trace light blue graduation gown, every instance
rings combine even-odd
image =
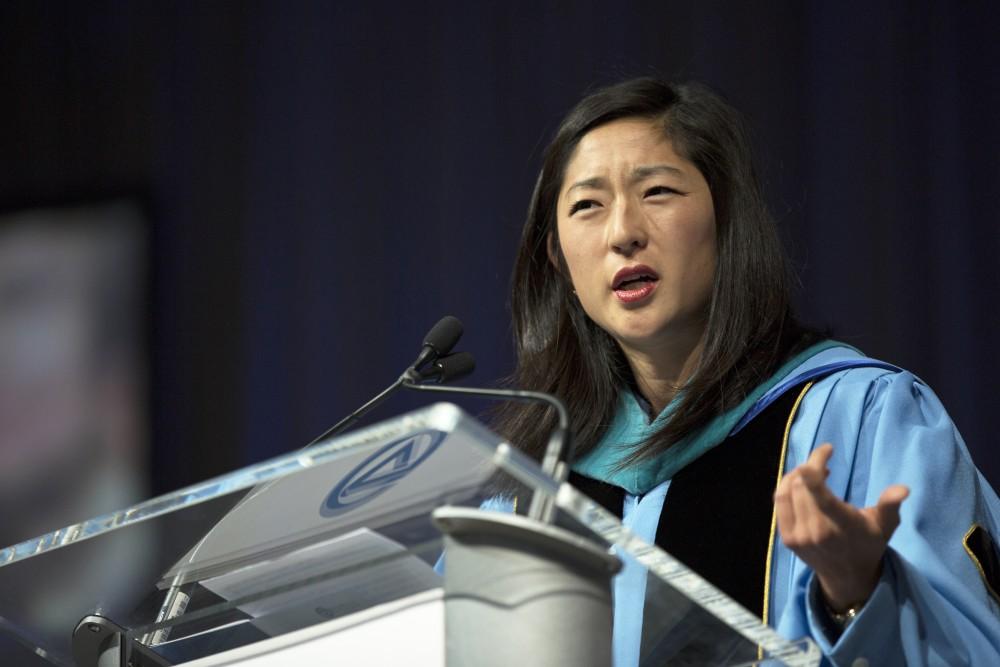
[[[769,622],[786,638],[812,637],[824,654],[824,665],[1000,665],[1000,605],[987,589],[977,566],[964,547],[964,536],[977,523],[995,537],[1000,533],[1000,500],[973,464],[963,441],[937,397],[922,381],[906,371],[860,367],[833,373],[817,381],[805,395],[791,429],[785,467],[786,472],[805,461],[814,448],[827,441],[835,445],[827,484],[834,493],[857,507],[871,506],[889,484],[906,484],[912,492],[901,508],[901,523],[891,539],[878,586],[856,619],[834,642],[826,636],[827,620],[816,599],[814,573],[776,537],[772,567]],[[614,667],[638,665],[645,580],[642,569],[629,562],[615,583]],[[641,495],[626,493],[622,522],[650,544],[654,540],[669,480],[665,480]],[[860,358],[861,354],[845,346],[820,351],[787,374],[788,379],[829,363]]]

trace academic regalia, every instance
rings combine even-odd
[[[901,523],[890,541],[878,586],[853,622],[842,633],[824,609],[812,571],[774,536],[770,549],[770,575],[764,608],[768,623],[789,639],[812,636],[824,654],[824,664],[870,665],[1000,665],[1000,560],[993,536],[1000,534],[1000,500],[975,467],[957,430],[934,393],[911,373],[865,357],[854,349],[829,341],[795,357],[740,405],[654,460],[618,472],[614,465],[671,413],[671,405],[651,423],[636,395],[623,394],[616,419],[598,446],[573,465],[578,482],[581,476],[620,489],[622,523],[649,543],[670,528],[670,515],[661,515],[673,479],[681,480],[687,467],[718,445],[720,452],[755,420],[775,411],[786,392],[797,393],[783,460],[784,473],[803,463],[817,446],[828,441],[834,445],[827,484],[834,493],[857,507],[874,505],[883,490],[893,484],[906,484],[912,492],[901,508]],[[644,569],[629,560],[615,582],[614,665],[620,667],[638,665],[645,584]]]

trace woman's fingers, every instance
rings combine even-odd
[[[889,504],[895,505],[898,508],[904,500],[908,497],[910,492],[908,486],[897,484],[887,487],[882,493],[878,501],[878,505]]]
[[[792,534],[795,528],[795,513],[792,501],[791,490],[791,482],[792,478],[791,474],[785,476],[778,484],[774,497],[776,515],[779,529],[783,538]]]
[[[806,462],[794,469],[783,479],[775,496],[776,511],[782,537],[786,545],[794,549],[825,550],[833,546],[832,542],[849,534],[852,526],[856,526],[860,520],[859,511],[832,493],[826,483],[829,472],[827,465],[833,453],[832,445],[825,443],[813,451]]]
[[[825,484],[829,472],[827,465],[833,450],[832,445],[825,443],[812,452],[807,461],[784,476],[779,483],[774,497],[776,513],[779,529],[783,539],[788,546],[797,545],[805,546],[816,531],[817,518],[822,515],[819,507],[828,506],[833,498]]]
[[[873,519],[879,532],[887,542],[900,522],[900,508],[902,503],[909,495],[908,487],[901,485],[892,485],[883,491],[874,507],[870,508],[869,516]]]
[[[801,546],[809,548],[824,547],[829,540],[839,532],[833,517],[837,515],[836,508],[831,505],[836,502],[826,488],[824,479],[814,470],[811,475],[806,471],[793,481],[792,494],[792,501],[797,521],[798,539]]]
[[[775,495],[775,509],[783,542],[815,571],[829,600],[841,606],[867,598],[874,586],[887,543],[900,521],[900,506],[909,493],[908,487],[900,485],[889,486],[881,495],[876,505],[862,509],[854,507],[838,497],[827,487],[828,465],[833,452],[832,445],[824,444],[811,453],[808,460],[787,474],[778,485]]]
[[[812,452],[804,465],[808,468],[826,472],[828,471],[828,463],[833,453],[833,446],[829,443],[823,443]]]

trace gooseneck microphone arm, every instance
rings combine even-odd
[[[305,446],[306,448],[341,432],[345,430],[369,411],[383,402],[402,386],[404,378],[401,377],[374,397],[315,438]]]
[[[391,385],[308,443],[305,449],[345,430],[372,409],[383,402],[402,386],[407,377],[421,378],[420,369],[430,362],[436,362],[452,349],[463,333],[463,326],[457,318],[449,315],[442,318],[431,328],[425,337],[422,348],[417,358],[404,374]]]

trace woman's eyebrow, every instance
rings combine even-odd
[[[636,167],[630,176],[630,181],[634,183],[650,177],[664,173],[678,177],[685,177],[685,172],[679,168],[666,164],[653,165]],[[575,189],[583,188],[598,189],[608,189],[607,181],[604,177],[595,176],[578,181],[569,186],[566,190],[567,195]]]
[[[569,194],[572,190],[580,188],[585,188],[598,189],[607,187],[607,181],[601,177],[592,177],[577,182],[568,187],[565,193]]]
[[[680,168],[665,164],[658,164],[660,165],[641,166],[634,169],[631,178],[632,182],[637,182],[656,175],[667,174],[684,178],[685,174]]]

